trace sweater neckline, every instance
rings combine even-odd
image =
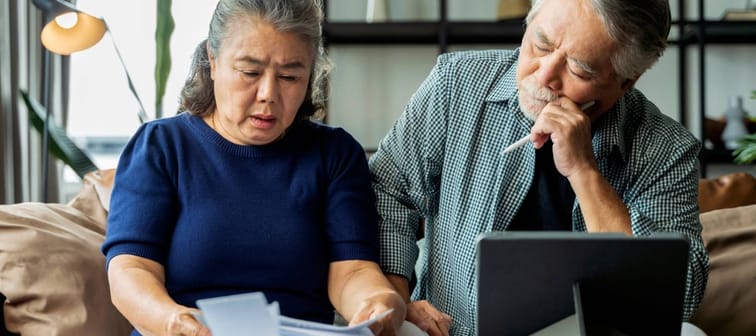
[[[239,145],[231,142],[224,138],[204,121],[200,116],[192,115],[184,111],[185,119],[188,123],[197,133],[202,141],[206,141],[217,147],[222,151],[235,156],[246,157],[268,157],[277,155],[286,151],[291,145],[296,137],[297,124],[296,120],[289,128],[284,137],[269,144],[261,145]]]

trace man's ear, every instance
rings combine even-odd
[[[632,88],[639,78],[640,77],[634,77],[636,78],[629,79],[625,79],[621,84],[621,89],[625,92]]]

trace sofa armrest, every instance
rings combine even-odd
[[[710,335],[756,335],[756,319],[753,312],[756,305],[756,237],[756,204],[740,207],[714,210],[701,215],[702,233],[703,240],[710,257],[710,269],[708,281],[703,300],[690,321]]]

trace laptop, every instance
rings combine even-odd
[[[490,232],[479,235],[477,255],[478,292],[477,323],[478,335],[505,335],[548,334],[549,330],[558,330],[551,334],[596,335],[680,335],[688,260],[688,240],[680,234],[666,233],[643,237],[630,237],[620,234],[545,231],[541,232]]]

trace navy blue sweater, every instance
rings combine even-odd
[[[198,117],[184,113],[177,116],[153,121],[142,126],[123,150],[118,166],[111,200],[106,239],[102,248],[109,262],[115,255],[128,254],[151,259],[165,266],[167,292],[177,303],[194,307],[197,299],[256,291],[264,292],[269,301],[279,301],[282,315],[322,322],[333,322],[333,308],[327,296],[327,277],[330,262],[356,259],[377,261],[377,232],[373,196],[365,155],[360,145],[344,130],[310,122],[295,122],[282,140],[264,146],[239,146],[224,139]]]

